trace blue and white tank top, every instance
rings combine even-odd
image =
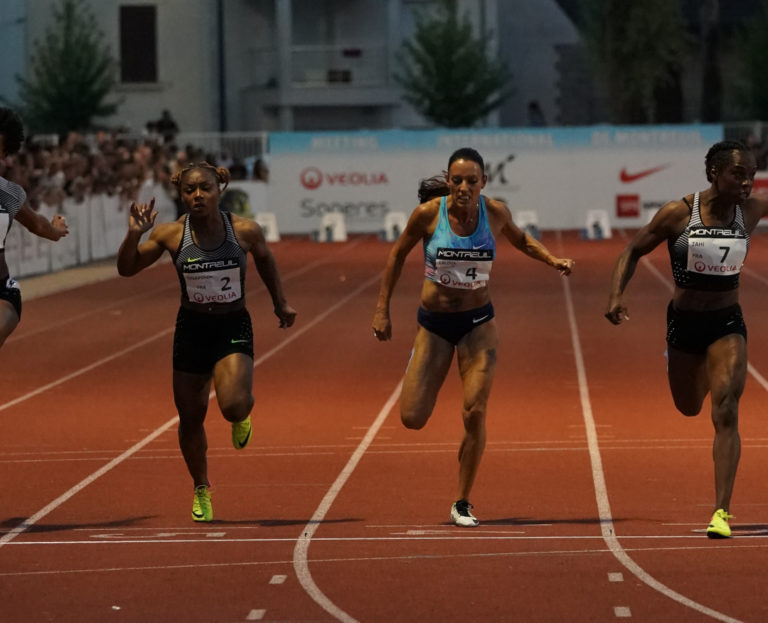
[[[437,226],[431,237],[424,241],[425,271],[425,278],[451,288],[473,290],[487,285],[495,254],[495,241],[489,225],[485,202],[482,195],[479,199],[477,228],[470,236],[459,236],[451,230],[447,207],[447,197],[441,197]]]
[[[16,215],[22,208],[26,200],[26,194],[23,188],[17,184],[0,177],[0,250],[5,250],[5,242],[12,223]]]
[[[246,253],[239,244],[235,236],[231,214],[222,212],[221,216],[225,227],[225,239],[216,250],[204,250],[194,243],[188,214],[185,218],[182,239],[174,261],[181,287],[182,304],[186,301],[195,304],[205,305],[228,304],[242,299],[244,294],[247,259]]]
[[[695,192],[689,223],[684,231],[678,237],[667,240],[674,281],[677,286],[684,289],[695,289],[713,291],[724,291],[736,289],[739,283],[739,275],[749,248],[750,237],[745,228],[742,208],[737,204],[733,221],[728,226],[708,226],[703,223],[700,211],[700,192]]]

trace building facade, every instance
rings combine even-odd
[[[393,76],[397,51],[415,29],[415,10],[428,10],[435,0],[159,0],[130,3],[125,0],[86,0],[116,61],[119,82],[113,98],[121,103],[117,114],[103,123],[137,132],[167,108],[184,132],[299,130],[335,130],[425,127],[430,125],[402,100],[402,93]],[[535,99],[551,124],[560,119],[558,87],[558,49],[578,43],[575,29],[554,0],[459,0],[460,10],[469,18],[477,34],[486,33],[489,50],[507,61],[514,83],[514,94],[486,120],[486,125],[520,126],[529,124],[527,104]],[[27,74],[35,47],[53,24],[51,0],[4,0],[0,24],[0,53],[5,61],[0,72],[0,97],[13,104],[17,97],[15,74]]]

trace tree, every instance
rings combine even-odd
[[[17,75],[25,121],[34,132],[48,132],[62,134],[72,130],[85,130],[91,128],[94,118],[112,115],[117,109],[117,103],[107,103],[105,99],[115,85],[115,65],[108,46],[103,43],[103,33],[98,30],[95,18],[83,0],[60,0],[53,10],[54,25],[46,31],[44,42],[35,41],[34,50],[31,61],[31,76],[27,79]]]
[[[629,2],[625,0],[584,0],[581,29],[590,58],[598,75],[605,84],[614,123],[653,123],[657,121],[659,96],[677,82],[689,48],[689,38],[678,0],[644,0],[640,2]]]
[[[403,98],[426,118],[437,125],[447,127],[471,127],[499,106],[511,93],[511,77],[504,63],[488,54],[489,33],[482,33],[479,39],[473,36],[472,27],[466,15],[459,19],[456,0],[441,0],[435,12],[420,11],[416,13],[416,29],[412,39],[404,42],[397,55],[398,72],[393,76],[405,91]]]
[[[740,92],[741,99],[747,114],[756,119],[768,119],[768,87],[765,83],[765,78],[768,73],[768,0],[764,0],[760,9],[753,17],[743,33],[741,54],[746,82]]]

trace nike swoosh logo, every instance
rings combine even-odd
[[[196,257],[198,258],[188,258],[187,261],[189,263],[196,262],[202,259],[201,257]]]
[[[670,165],[663,165],[629,174],[624,166],[620,173],[620,181],[623,183],[629,183],[643,178],[665,169]]]
[[[476,324],[481,322],[484,320],[488,319],[490,315],[488,314],[485,315],[479,318],[473,318],[472,320],[473,324]]]
[[[252,435],[252,428],[251,430],[246,438],[246,439],[241,442],[237,442],[240,449],[243,449],[248,443]]]
[[[196,517],[202,518],[204,517],[204,513],[198,513],[193,511],[192,514]]]

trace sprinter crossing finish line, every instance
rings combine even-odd
[[[738,421],[739,401],[745,387],[747,368],[746,340],[747,331],[739,301],[739,275],[748,251],[750,236],[762,218],[768,215],[768,201],[750,196],[756,171],[755,158],[749,149],[739,142],[723,141],[713,145],[705,156],[705,170],[709,188],[666,203],[646,226],[640,229],[621,254],[614,267],[606,316],[615,325],[629,318],[624,292],[640,259],[663,242],[667,242],[675,289],[667,308],[667,369],[669,386],[676,408],[686,416],[698,416],[708,393],[711,399],[711,416],[715,431],[713,453],[715,483],[714,510],[705,534],[712,539],[731,537],[731,500],[741,449]]]
[[[260,276],[270,294],[281,329],[292,326],[297,313],[287,304],[273,255],[267,245],[261,228],[255,221],[219,210],[220,198],[230,179],[229,170],[203,162],[185,167],[172,178],[187,212],[176,221],[154,225],[157,215],[153,202],[131,204],[128,231],[118,253],[117,266],[120,275],[131,276],[152,265],[167,251],[171,256],[180,281],[181,301],[176,320],[173,349],[173,394],[179,417],[179,445],[194,487],[191,517],[196,522],[211,522],[213,515],[207,460],[207,438],[204,426],[212,383],[222,415],[231,425],[232,445],[242,451],[252,438],[251,413],[253,406],[253,335],[250,315],[245,305],[245,279],[248,253],[252,256]],[[141,235],[151,230],[150,239],[140,244]]]
[[[459,472],[457,494],[450,510],[450,520],[461,528],[478,526],[469,498],[486,443],[486,409],[495,370],[498,334],[488,285],[496,247],[495,239],[500,234],[523,253],[556,269],[563,275],[570,275],[574,260],[556,258],[539,242],[516,226],[506,205],[480,194],[487,181],[484,160],[473,148],[461,148],[449,157],[447,177],[435,176],[422,181],[419,190],[420,205],[413,211],[403,231],[391,249],[382,279],[373,325],[374,336],[382,342],[391,339],[390,301],[407,255],[418,242],[424,244],[425,274],[417,316],[418,328],[411,357],[407,367],[400,400],[401,419],[406,428],[419,429],[425,426],[431,415],[439,392],[456,352],[463,388],[463,409],[464,436],[459,447]]]

